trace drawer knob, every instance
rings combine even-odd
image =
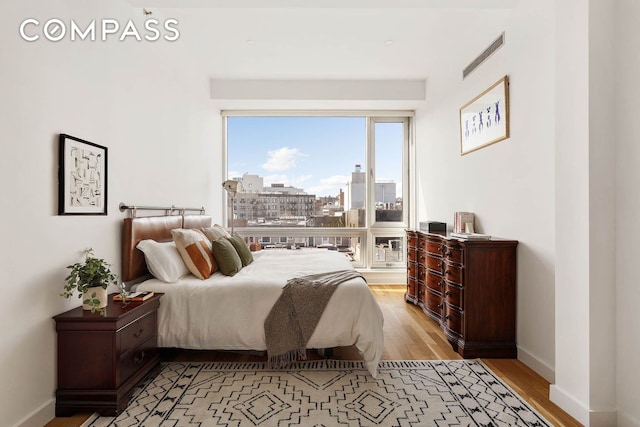
[[[440,309],[444,308],[443,307],[443,304],[441,303],[436,306]]]
[[[139,354],[134,357],[134,362],[135,364],[139,364],[142,363],[145,357],[145,351],[141,351]]]
[[[446,296],[450,296],[451,295],[451,291],[447,290],[445,293]]]
[[[143,333],[144,329],[142,327],[139,331],[134,333],[133,336],[134,338],[138,338],[143,335]]]
[[[450,257],[452,254],[453,253],[449,251],[445,253],[445,256]]]
[[[445,270],[444,274],[446,275],[451,274],[451,270]]]
[[[445,317],[446,320],[451,320],[451,316],[447,314]]]
[[[442,288],[443,284],[443,281],[441,281],[438,283],[438,287]]]

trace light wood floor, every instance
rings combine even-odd
[[[460,359],[459,355],[452,350],[438,324],[430,319],[417,307],[404,301],[405,286],[390,286],[378,285],[371,288],[384,313],[385,350],[382,359],[387,360],[429,360],[436,359],[445,360]],[[549,383],[517,359],[481,359],[485,364],[548,420],[556,426],[577,427],[582,425],[549,400]],[[163,360],[192,361],[258,361],[265,360],[265,356],[258,352],[179,351],[163,353]],[[79,414],[74,417],[53,419],[44,427],[78,427],[88,418],[89,414]],[[351,347],[335,349],[333,357],[350,360],[359,358],[357,351]],[[308,352],[309,358],[319,358],[315,352]]]

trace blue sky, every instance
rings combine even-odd
[[[355,170],[355,164],[361,164],[364,170],[366,158],[365,147],[366,130],[364,117],[228,117],[228,178],[240,177],[245,173],[263,176],[265,187],[275,182],[300,188],[308,193],[320,196],[336,196]],[[388,126],[384,124],[376,128],[376,138],[378,143],[376,172],[379,179],[391,179],[397,181],[400,192],[401,154],[400,150],[385,150],[383,157],[380,152],[381,147],[390,146],[384,141],[388,141],[395,147],[392,141],[399,141],[398,126]]]

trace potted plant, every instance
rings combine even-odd
[[[83,299],[83,310],[89,310],[93,313],[97,312],[104,316],[108,300],[106,288],[111,284],[118,284],[117,276],[111,272],[110,265],[103,259],[97,258],[93,256],[93,250],[90,248],[85,251],[85,257],[84,261],[67,266],[71,271],[65,279],[66,283],[61,295],[66,298],[70,298],[77,290],[78,296]]]

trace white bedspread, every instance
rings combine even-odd
[[[232,277],[225,276],[218,272],[206,280],[200,280],[189,274],[176,283],[167,283],[154,279],[139,284],[135,290],[161,292],[165,293],[159,308],[158,343],[160,347],[172,347],[188,349],[233,350],[266,350],[264,321],[288,279],[304,275],[352,268],[351,264],[344,255],[334,251],[304,250],[269,250],[254,252],[254,261]],[[307,345],[308,348],[326,348],[355,345],[361,353],[370,373],[375,377],[377,372],[377,366],[383,351],[383,315],[365,280],[353,279],[338,285]]]

